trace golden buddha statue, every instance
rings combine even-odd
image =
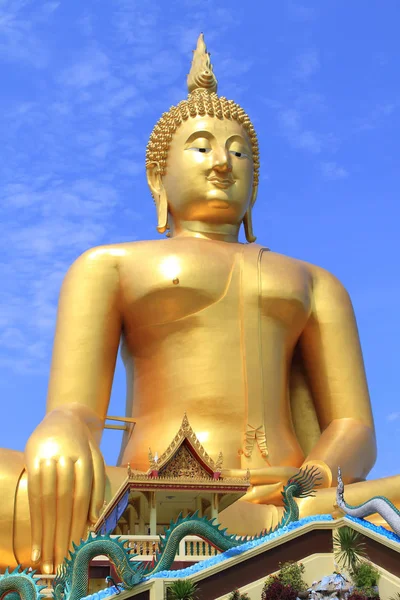
[[[217,82],[201,35],[188,79],[189,97],[162,115],[149,138],[146,160],[148,182],[156,205],[159,233],[169,232],[169,239],[118,244],[94,248],[81,255],[69,270],[61,289],[47,404],[47,414],[30,437],[24,453],[0,449],[0,565],[18,564],[39,566],[49,574],[63,561],[72,540],[78,541],[125,478],[127,463],[138,470],[148,470],[148,447],[163,452],[178,431],[184,412],[213,458],[222,450],[227,468],[223,475],[240,476],[250,470],[252,490],[220,515],[222,523],[238,533],[252,533],[275,521],[280,515],[280,492],[287,479],[305,465],[317,465],[323,483],[315,498],[299,500],[301,516],[333,512],[337,466],[341,466],[348,502],[357,504],[379,493],[400,504],[400,478],[364,481],[376,458],[374,426],[356,323],[349,295],[337,279],[321,268],[273,252],[254,243],[251,212],[257,196],[259,157],[257,138],[249,118],[238,104],[217,95]],[[105,467],[99,447],[109,402],[120,337],[127,376],[127,415],[137,421],[133,429],[125,434],[118,467]],[[248,244],[238,243],[238,233],[243,223]]]

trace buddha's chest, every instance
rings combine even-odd
[[[208,319],[212,328],[216,318],[233,321],[243,318],[243,313],[258,315],[277,322],[291,324],[304,318],[310,303],[309,287],[303,273],[280,262],[270,252],[261,252],[261,248],[234,244],[206,242],[199,240],[190,240],[183,242],[155,244],[154,251],[147,253],[146,258],[136,257],[124,266],[121,272],[121,282],[123,290],[123,307],[125,327],[135,330],[179,321],[191,316],[201,314],[204,323]]]
[[[182,243],[174,242],[155,243],[153,252],[149,252],[142,260],[138,257],[126,264],[121,273],[121,280],[123,291],[124,317],[137,327],[157,325],[182,319],[219,302],[230,285],[237,261],[237,253],[234,248],[225,247],[218,244],[190,240]]]

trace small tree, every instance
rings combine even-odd
[[[290,562],[281,563],[279,564],[280,568],[278,575],[278,579],[285,585],[289,585],[297,592],[305,591],[308,587],[306,583],[303,579],[303,576],[305,569],[304,565],[301,562],[300,564],[294,561],[288,561]]]
[[[366,555],[366,548],[360,533],[349,527],[346,526],[339,529],[335,534],[333,543],[335,556],[339,564],[351,573],[354,569]]]
[[[303,579],[303,575],[305,568],[302,563],[297,563],[294,561],[289,561],[284,563],[279,563],[280,571],[275,575],[269,576],[265,582],[263,590],[266,590],[278,580],[284,587],[289,587],[297,593],[307,590],[307,584]]]
[[[172,584],[167,591],[167,600],[195,600],[196,596],[197,586],[196,584],[189,580],[175,580]]]

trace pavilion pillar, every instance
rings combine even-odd
[[[139,529],[138,534],[140,535],[144,535],[148,532],[145,531],[145,498],[142,494],[139,498]]]
[[[211,508],[211,519],[218,519],[219,499],[219,497],[217,493],[213,493],[212,495]]]
[[[199,518],[203,516],[202,509],[202,498],[199,496],[197,496],[196,499],[196,511],[198,511]]]
[[[150,535],[156,535],[157,533],[157,514],[156,497],[156,493],[154,492],[150,492],[150,521],[149,525],[150,529]]]
[[[131,504],[129,507],[129,513],[128,511],[129,521],[129,532],[130,536],[135,534],[135,530],[136,512],[134,506]]]

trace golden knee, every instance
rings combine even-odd
[[[18,564],[14,549],[14,539],[16,519],[16,501],[18,486],[24,467],[23,453],[5,449],[0,449],[0,487],[1,491],[0,514],[0,568],[5,569],[7,566],[14,567]]]

